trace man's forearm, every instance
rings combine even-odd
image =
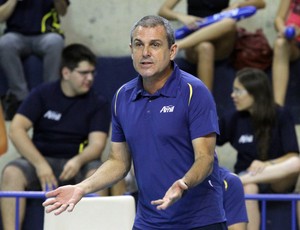
[[[187,185],[190,188],[194,187],[201,183],[206,178],[210,175],[213,169],[214,156],[210,157],[206,156],[205,157],[201,157],[196,160],[193,165],[183,178],[184,181]]]
[[[44,157],[42,155],[34,145],[32,141],[28,135],[25,131],[18,131],[11,135],[10,134],[10,138],[13,143],[15,147],[18,151],[20,155],[24,157],[32,164],[36,167],[36,166],[45,161]]]

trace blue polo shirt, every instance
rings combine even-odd
[[[244,189],[241,181],[238,176],[234,174],[227,169],[223,167],[219,167],[220,172],[220,176],[223,182],[224,182],[223,187],[223,200],[226,218],[227,220],[227,226],[229,226],[235,224],[244,222],[247,223],[248,219],[245,202],[245,198]]]
[[[246,170],[251,164],[253,160],[258,159],[257,147],[257,143],[254,136],[254,129],[250,114],[245,111],[241,112],[235,111],[227,114],[222,117],[219,122],[220,126],[220,134],[217,139],[217,144],[222,145],[228,141],[237,151],[237,160],[234,169],[236,174]],[[283,107],[278,107],[276,110],[276,123],[272,129],[271,133],[271,137],[268,154],[268,158],[269,160],[278,158],[290,152],[294,152],[299,153],[298,143],[295,128],[295,124],[293,121],[293,117],[287,109]]]
[[[72,97],[65,96],[61,89],[60,80],[50,83],[45,83],[33,89],[17,111],[29,119],[33,124],[33,135],[32,139],[34,144],[42,155],[57,158],[70,158],[78,154],[87,143],[88,135],[92,132],[103,132],[108,133],[110,126],[111,115],[108,102],[104,96],[97,94],[92,90],[83,95]]]
[[[224,211],[222,205],[222,184],[219,177],[218,162],[216,155],[212,174],[197,186],[191,189],[177,202],[166,210],[160,212],[149,202],[163,197],[170,186],[177,180],[183,177],[190,168],[194,162],[194,152],[191,140],[210,134],[219,132],[215,104],[210,93],[202,82],[194,76],[182,71],[174,64],[174,71],[163,87],[154,94],[149,94],[143,89],[141,75],[121,87],[114,97],[112,105],[112,142],[127,142],[132,155],[139,192],[139,200],[135,222],[135,227],[139,229],[188,229],[225,221]]]
[[[17,32],[26,35],[36,35],[48,32],[52,32],[63,33],[60,29],[60,20],[56,10],[54,6],[54,0],[24,0],[22,1],[17,1],[17,4],[11,16],[7,19],[5,32]],[[8,0],[0,0],[0,5],[4,4]]]

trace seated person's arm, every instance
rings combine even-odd
[[[46,188],[46,184],[52,184],[53,186],[57,186],[57,181],[50,166],[42,154],[38,150],[33,143],[28,133],[28,132],[33,126],[32,122],[25,116],[20,114],[16,114],[13,119],[11,123],[9,132],[9,136],[12,142],[20,154],[22,156],[28,160],[35,168],[41,184],[43,190],[47,189]]]
[[[54,3],[56,10],[60,16],[62,16],[66,15],[67,11],[67,6],[68,8],[69,2],[66,0],[54,0]]]
[[[284,155],[278,158],[274,159],[270,161],[266,161],[267,164],[275,164],[283,162],[292,157],[297,156],[298,158],[299,154],[295,152],[290,152],[288,153],[287,153]]]
[[[16,0],[8,0],[0,6],[0,23],[3,23],[4,22],[10,17],[14,10],[16,6],[18,1]]]
[[[280,3],[278,10],[276,14],[275,21],[274,20],[276,30],[278,31],[279,35],[280,36],[284,36],[285,24],[285,19],[287,16],[289,9],[290,1],[285,0],[281,0]]]
[[[191,25],[197,21],[201,20],[201,18],[194,16],[185,14],[185,13],[178,12],[174,10],[175,6],[181,1],[179,0],[166,0],[160,8],[158,14],[163,17],[169,20],[176,20],[181,22],[186,25]]]
[[[28,132],[33,126],[32,122],[26,117],[25,116],[20,114],[16,114],[13,119],[10,125],[9,134],[9,136],[12,142],[13,143],[20,154],[20,155],[24,157],[29,161],[35,166],[40,163],[44,161],[44,157],[42,155],[34,145],[28,133]]]
[[[91,132],[88,137],[88,145],[84,148],[82,152],[79,153],[72,158],[65,164],[64,169],[60,176],[61,181],[62,180],[66,180],[70,179],[76,175],[79,171],[82,166],[91,161],[98,159],[100,159],[103,151],[105,147],[107,139],[107,133],[98,131],[94,131],[96,132]]]

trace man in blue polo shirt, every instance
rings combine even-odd
[[[112,137],[110,157],[90,178],[76,185],[64,186],[48,193],[46,197],[54,197],[44,202],[44,206],[53,205],[46,208],[46,212],[54,211],[58,214],[66,210],[72,211],[77,202],[86,194],[98,189],[102,189],[126,176],[133,160],[134,167],[139,193],[139,200],[137,206],[137,212],[133,228],[138,230],[153,229],[226,229],[225,216],[222,201],[222,183],[220,179],[218,163],[215,151],[216,134],[219,132],[215,104],[210,93],[203,83],[197,78],[180,70],[173,61],[177,52],[173,30],[167,20],[158,16],[146,16],[136,23],[131,32],[131,49],[134,67],[140,75],[121,87],[117,92],[113,100],[112,111]]]
[[[58,79],[60,63],[61,52],[64,46],[64,38],[63,33],[60,27],[60,22],[59,17],[66,14],[69,1],[65,0],[0,0],[0,22],[6,22],[6,27],[4,33],[0,38],[0,67],[3,71],[8,83],[9,90],[4,101],[4,107],[6,119],[11,120],[18,107],[28,94],[28,89],[22,65],[22,59],[32,54],[36,55],[43,58],[43,78],[45,82],[52,81]]]

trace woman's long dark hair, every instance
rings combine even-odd
[[[263,160],[268,160],[268,154],[269,146],[271,138],[271,132],[276,122],[276,105],[273,94],[270,82],[266,73],[261,70],[252,68],[244,68],[238,72],[236,77],[239,81],[253,98],[254,100],[252,108],[252,113],[251,115],[254,127],[254,133],[258,146],[257,145],[258,155],[258,159]]]

